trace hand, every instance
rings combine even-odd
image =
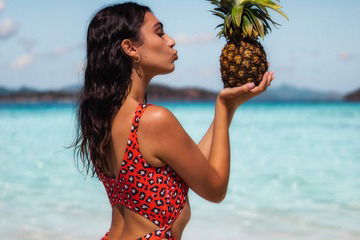
[[[254,86],[253,83],[248,83],[238,87],[229,88],[223,88],[218,95],[217,99],[223,103],[230,109],[235,109],[240,105],[244,103],[250,99],[264,92],[271,83],[271,81],[275,79],[275,76],[273,72],[266,72],[263,76],[262,80],[258,86]]]

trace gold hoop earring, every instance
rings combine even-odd
[[[140,61],[140,56],[136,56],[138,57],[134,58],[134,62],[137,63],[141,62]]]

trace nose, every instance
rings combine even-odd
[[[169,36],[168,37],[168,44],[172,49],[174,47],[176,43],[174,39]]]

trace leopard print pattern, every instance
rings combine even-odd
[[[125,152],[118,177],[110,177],[106,175],[98,169],[96,171],[106,190],[111,206],[120,204],[148,219],[160,228],[142,237],[137,238],[137,240],[149,239],[156,240],[165,238],[175,240],[171,230],[171,226],[181,212],[185,204],[189,188],[170,166],[156,167],[152,166],[146,162],[140,152],[137,137],[138,127],[141,116],[146,107],[154,104],[144,104],[140,103],[136,109],[132,123],[130,135],[128,139]],[[108,239],[108,231],[102,239],[103,240]]]

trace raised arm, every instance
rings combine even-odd
[[[205,157],[206,158],[208,159],[209,157],[211,146],[213,135],[214,124],[214,120],[213,120],[206,132],[202,138],[197,145]],[[235,110],[229,112],[229,120],[230,118],[229,126],[230,126]]]
[[[205,157],[208,159],[209,157],[211,146],[213,135],[214,124],[214,120],[213,120],[206,132],[202,138],[197,145]],[[229,114],[230,114],[229,117],[230,120],[229,125],[230,126],[233,116],[236,110],[236,108],[232,108],[234,109],[230,109]],[[269,86],[271,82],[274,78],[274,76],[273,74],[269,77],[271,77],[270,82],[267,78],[267,83]],[[248,98],[253,96],[251,96],[251,94],[247,96]],[[249,99],[244,99],[244,101],[247,101]],[[253,92],[252,94],[255,96]],[[266,77],[265,74],[264,77]],[[241,104],[240,102],[239,106]]]
[[[198,146],[186,132],[173,114],[165,108],[158,106],[150,106],[143,115],[141,124],[146,127],[142,128],[143,134],[152,143],[150,148],[153,156],[165,162],[175,170],[189,186],[195,192],[200,196],[212,202],[218,202],[222,201],[226,194],[229,176],[230,158],[229,126],[235,110],[243,101],[253,94],[257,94],[257,88],[261,91],[265,90],[266,81],[260,86],[251,88],[247,85],[230,89],[225,89],[218,95],[215,106],[215,118],[214,116],[211,144],[209,141],[210,137],[203,141],[204,146],[209,146],[211,147],[207,158]]]

